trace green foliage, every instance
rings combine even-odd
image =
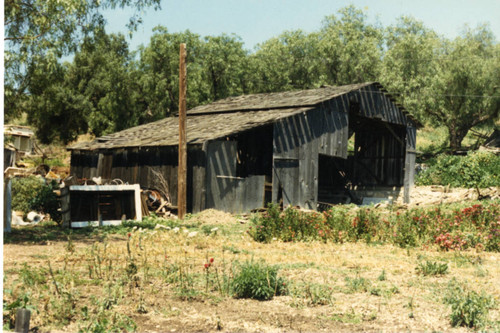
[[[262,242],[269,242],[274,238],[278,238],[284,241],[297,241],[315,239],[326,239],[327,235],[327,229],[325,225],[325,221],[320,213],[307,213],[300,211],[292,207],[287,208],[281,213],[277,204],[270,203],[265,213],[261,215],[254,215],[251,220],[253,224],[247,232],[257,241]]]
[[[202,59],[203,67],[203,82],[209,86],[209,97],[212,101],[232,96],[240,95],[248,91],[249,80],[246,78],[249,72],[247,64],[247,53],[243,48],[243,43],[240,37],[233,35],[227,35],[223,34],[220,36],[209,36],[204,39]]]
[[[448,304],[451,306],[451,313],[450,318],[452,326],[463,326],[471,328],[481,328],[485,326],[490,308],[492,308],[495,304],[494,298],[482,292],[481,295],[474,291],[468,290],[454,279],[449,282],[447,295],[444,300]]]
[[[29,292],[23,292],[16,296],[13,300],[9,301],[6,300],[5,295],[3,301],[3,330],[8,331],[15,328],[15,324],[16,314],[18,308],[23,308],[27,309],[34,310],[33,306],[31,306],[31,296]],[[4,295],[8,294],[11,298],[13,293],[12,290],[4,289]]]
[[[500,177],[498,173],[500,169],[500,157],[492,153],[483,151],[470,152],[467,156],[444,155],[439,155],[436,159],[430,160],[428,168],[417,175],[416,180],[416,185],[449,185],[453,187],[478,188],[483,188],[493,186],[500,186]]]
[[[262,262],[246,261],[239,267],[239,271],[231,282],[231,286],[236,298],[250,298],[260,300],[269,300],[276,296],[285,295],[287,292],[287,283],[285,279],[278,276],[278,267],[270,266]]]
[[[57,183],[53,182],[46,184],[42,178],[31,176],[29,177],[12,179],[12,209],[27,213],[32,210],[46,214],[49,214],[53,221],[60,221],[61,215],[58,209],[60,205],[59,200],[55,193],[53,191],[58,188]]]
[[[300,305],[304,304],[310,306],[331,305],[335,300],[333,296],[334,289],[330,286],[326,284],[322,284],[310,282],[305,282],[303,283],[297,284],[290,288],[290,295],[295,298],[297,297],[301,302],[295,305]]]
[[[442,275],[447,274],[448,270],[448,265],[445,263],[440,263],[436,262],[426,261],[425,263],[421,262],[420,262],[416,268],[416,271],[420,274],[424,275],[425,276],[429,276]]]
[[[346,277],[345,280],[346,287],[345,292],[348,293],[366,292],[367,291],[370,284],[370,281],[362,277],[358,276],[354,278]]]
[[[29,203],[31,209],[40,212],[45,213],[50,215],[51,220],[58,222],[62,221],[61,220],[61,214],[58,210],[60,207],[60,202],[57,196],[53,191],[59,188],[57,182],[53,181],[42,188],[36,195]]]
[[[408,108],[417,119],[426,123],[426,109],[435,97],[430,95],[429,87],[433,76],[437,69],[437,64],[434,60],[436,51],[440,45],[440,41],[436,33],[424,26],[422,22],[410,17],[403,16],[399,18],[396,24],[385,28],[385,41],[387,46],[387,50],[383,58],[381,81],[387,89],[399,97],[400,102]]]
[[[378,80],[380,73],[380,68],[383,51],[383,36],[381,27],[367,23],[367,13],[351,5],[338,10],[338,17],[334,15],[327,16],[323,21],[318,40],[319,55],[319,61],[325,66],[320,70],[321,77],[325,77],[327,84],[336,85],[343,85]]]
[[[445,125],[448,129],[451,150],[460,148],[464,137],[472,127],[498,119],[500,103],[499,93],[500,89],[500,65],[499,54],[500,50],[490,29],[486,26],[481,26],[476,29],[467,28],[463,34],[452,41],[444,41],[435,59],[440,66],[429,87],[434,94],[442,97],[436,98],[426,111],[426,115],[435,122]]]
[[[307,34],[300,30],[284,32],[277,37],[272,38],[265,42],[258,45],[256,52],[249,57],[251,70],[250,75],[253,86],[251,87],[253,92],[270,92],[312,88],[319,86],[321,83],[321,65],[318,44],[320,39],[318,34]]]
[[[42,191],[45,186],[43,179],[35,176],[32,176],[24,178],[12,178],[12,210],[25,212],[26,213],[31,210],[30,202],[37,197],[37,193]]]
[[[441,250],[463,250],[469,248],[490,251],[500,251],[500,236],[498,219],[500,215],[500,206],[498,200],[477,204],[453,204],[444,209],[439,207],[417,208],[407,210],[403,213],[397,212],[388,215],[379,210],[363,208],[355,209],[344,206],[333,207],[329,210],[320,214],[316,212],[308,213],[290,207],[280,213],[278,206],[271,204],[263,214],[254,215],[251,220],[252,225],[247,232],[255,240],[261,242],[269,242],[275,239],[286,241],[309,241],[314,240],[339,242],[364,240],[366,242],[388,242],[396,244],[403,248],[413,247],[426,244],[436,244]]]
[[[85,325],[80,325],[79,332],[91,332],[95,333],[116,332],[136,332],[137,326],[135,323],[130,317],[102,307],[95,313],[89,313],[89,308],[85,307],[82,309],[82,313]]]
[[[27,263],[23,263],[23,265],[19,272],[19,276],[24,286],[29,286],[42,285],[47,282],[48,272],[45,268],[41,267],[40,268],[27,266]]]
[[[97,1],[75,0],[38,0],[24,1],[14,0],[5,2],[5,19],[4,23],[5,35],[5,101],[6,119],[15,117],[23,112],[29,111],[24,104],[29,98],[31,91],[28,87],[35,79],[32,75],[40,60],[45,59],[49,68],[57,66],[60,58],[75,51],[84,36],[91,36],[97,31],[101,30],[105,23],[102,10],[130,7],[136,11],[129,19],[128,27],[131,32],[136,29],[141,20],[138,14],[144,9],[149,7],[160,8],[160,0],[143,0],[139,1],[127,0],[111,0]]]
[[[500,103],[500,48],[489,28],[482,26],[474,30],[466,29],[461,36],[453,40],[443,38],[417,20],[402,16],[396,24],[385,28],[377,24],[369,24],[367,12],[351,5],[325,17],[319,30],[309,33],[299,30],[287,31],[258,45],[253,53],[244,49],[242,39],[236,35],[200,36],[189,31],[171,33],[164,27],[156,27],[148,45],[140,47],[137,55],[129,53],[126,41],[122,35],[106,35],[101,10],[128,7],[136,8],[137,12],[151,6],[159,9],[160,0],[109,0],[89,2],[81,0],[61,1],[33,0],[28,4],[15,0],[6,2],[5,108],[7,120],[28,111],[28,121],[37,128],[37,134],[42,142],[60,140],[66,144],[82,133],[91,132],[98,136],[174,115],[178,108],[178,77],[179,43],[187,43],[188,82],[187,107],[191,108],[223,98],[244,94],[314,88],[324,85],[340,85],[371,81],[380,81],[399,102],[423,123],[447,127],[450,147],[457,150],[470,129],[478,125],[492,123],[498,118]],[[70,53],[76,54],[72,63],[61,64],[59,58]],[[129,22],[132,31],[141,20],[135,13]]]

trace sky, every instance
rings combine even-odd
[[[148,45],[154,27],[160,25],[167,27],[169,32],[178,32],[189,30],[202,36],[226,34],[235,34],[242,38],[246,49],[253,50],[256,45],[276,36],[285,31],[301,29],[306,32],[318,31],[325,16],[336,14],[338,10],[351,4],[366,11],[370,23],[378,22],[385,27],[396,23],[397,18],[403,15],[410,16],[422,21],[425,26],[448,38],[452,39],[460,35],[466,24],[472,27],[485,23],[489,25],[498,42],[500,38],[500,0],[353,0],[349,1],[339,0],[176,0],[161,0],[161,10],[148,9],[142,13],[143,23],[129,41],[131,50],[136,50],[140,44]],[[133,10],[113,10],[105,13],[108,22],[107,31],[127,34],[126,24]]]

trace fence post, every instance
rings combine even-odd
[[[18,308],[17,311],[15,321],[15,332],[18,333],[28,333],[30,324],[30,310],[29,310],[22,308]]]

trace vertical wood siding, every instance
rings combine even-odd
[[[158,181],[153,171],[160,173],[168,184],[171,202],[175,206],[177,202],[177,147],[149,147],[147,148],[123,148],[110,150],[92,151],[72,151],[71,158],[71,174],[76,177],[90,180],[94,177],[101,177],[106,180],[119,179],[130,184],[140,183],[141,188],[158,189]],[[198,212],[205,209],[205,197],[199,194],[197,190],[205,187],[205,155],[200,146],[191,146],[188,150],[188,209],[192,212]]]
[[[206,181],[207,185],[206,202],[206,207],[236,213],[248,212],[250,210],[263,207],[264,201],[265,175],[257,175],[246,177],[236,177],[237,161],[237,141],[213,141],[208,144],[207,151],[207,166]]]
[[[272,198],[275,203],[282,198],[284,206],[290,204],[316,210],[318,191],[318,159],[320,154],[347,158],[348,122],[348,112],[341,112],[348,103],[348,99],[344,97],[323,103],[317,109],[277,121],[274,126],[273,153],[273,189]]]

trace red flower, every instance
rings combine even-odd
[[[211,266],[210,265],[209,263],[205,263],[204,265],[205,269],[207,269]]]
[[[128,238],[132,237],[131,236],[131,233],[128,233]]]
[[[210,263],[212,263],[214,262],[214,258],[210,258],[209,262],[210,260]]]

